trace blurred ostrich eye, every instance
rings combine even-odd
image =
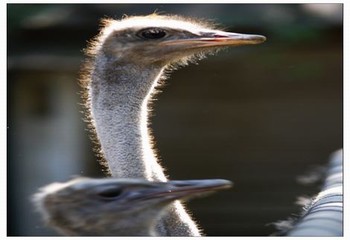
[[[108,199],[112,200],[118,197],[122,194],[122,189],[109,189],[105,191],[99,193],[98,196],[104,199],[108,200]]]
[[[165,30],[158,28],[147,28],[149,29],[144,29],[140,31],[139,32],[137,35],[145,39],[157,39],[164,38],[167,34]]]

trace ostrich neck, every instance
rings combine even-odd
[[[89,91],[91,99],[91,112],[98,139],[101,145],[101,149],[110,169],[112,176],[123,178],[141,178],[153,181],[165,181],[167,180],[161,167],[153,151],[148,130],[148,110],[147,106],[158,80],[162,75],[164,67],[136,66],[132,64],[122,64],[100,56],[95,63],[95,67],[92,73],[92,77]],[[180,202],[177,201],[168,208],[168,212],[156,226],[157,234],[161,236],[200,236],[199,230]]]
[[[138,66],[131,64],[119,64],[115,62],[107,64],[101,64],[100,60],[96,65],[92,76],[90,92],[91,96],[92,118],[94,119],[97,136],[101,144],[101,149],[110,169],[112,176],[123,178],[143,178],[150,180],[167,181],[161,167],[158,163],[151,145],[148,129],[148,110],[147,106],[153,90],[163,71],[162,67]],[[111,61],[101,61],[107,63]]]

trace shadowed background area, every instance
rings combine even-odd
[[[327,163],[329,154],[342,146],[343,42],[342,4],[306,4],[302,5],[250,4],[165,4],[81,5],[8,4],[8,180],[8,236],[57,235],[52,231],[44,227],[30,201],[30,197],[39,187],[55,181],[64,181],[75,175],[98,177],[104,176],[93,152],[81,111],[77,79],[87,41],[97,34],[99,19],[103,17],[120,18],[124,15],[145,15],[155,11],[213,20],[229,31],[265,35],[268,41],[260,45],[231,48],[193,65],[172,72],[154,106],[152,125],[158,151],[171,179],[225,178],[235,182],[234,188],[187,204],[206,234],[220,236],[265,236],[275,232],[271,223],[299,213],[300,209],[294,203],[298,196],[312,195],[319,191],[319,184],[302,185],[297,181],[298,177]],[[312,182],[312,177],[302,179]]]

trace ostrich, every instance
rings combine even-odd
[[[152,140],[148,127],[148,120],[149,104],[166,71],[204,57],[205,54],[226,46],[234,46],[260,43],[265,41],[265,36],[232,33],[213,29],[209,24],[180,17],[153,14],[146,16],[128,17],[121,20],[105,19],[100,34],[90,42],[86,51],[87,60],[82,72],[81,82],[84,90],[83,97],[86,104],[89,122],[97,143],[100,147],[100,152],[110,175],[120,178],[141,178],[151,181],[168,181],[152,147]],[[176,201],[173,206],[169,207],[169,212],[157,226],[158,235],[183,236],[201,236],[199,229],[180,203]]]
[[[121,179],[109,178],[103,179],[81,178],[77,178],[64,183],[54,183],[40,189],[38,193],[34,195],[33,200],[46,223],[64,235],[77,236],[156,236],[155,225],[157,220],[164,214],[166,207],[176,199],[186,199],[201,196],[222,189],[228,188],[232,185],[230,181],[218,179],[206,180],[192,180],[161,182],[152,182],[140,179]]]

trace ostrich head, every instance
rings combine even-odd
[[[106,19],[103,21],[104,27],[97,39],[93,43],[89,53],[95,54],[101,52],[110,58],[118,59],[119,62],[134,62],[140,65],[144,65],[148,66],[153,65],[181,64],[197,57],[202,57],[206,52],[226,46],[234,46],[260,43],[266,40],[265,36],[233,33],[217,30],[206,23],[183,18],[176,16],[154,15],[129,17],[119,21]]]
[[[186,199],[198,196],[231,186],[231,182],[224,180],[195,180],[160,182],[151,182],[139,179],[112,179],[114,178],[102,179],[78,178],[65,183],[53,183],[43,188],[34,196],[34,200],[45,221],[60,232],[66,235],[113,235],[117,236],[134,235],[154,235],[153,228],[156,222],[161,216],[167,206],[172,202],[178,199]]]

